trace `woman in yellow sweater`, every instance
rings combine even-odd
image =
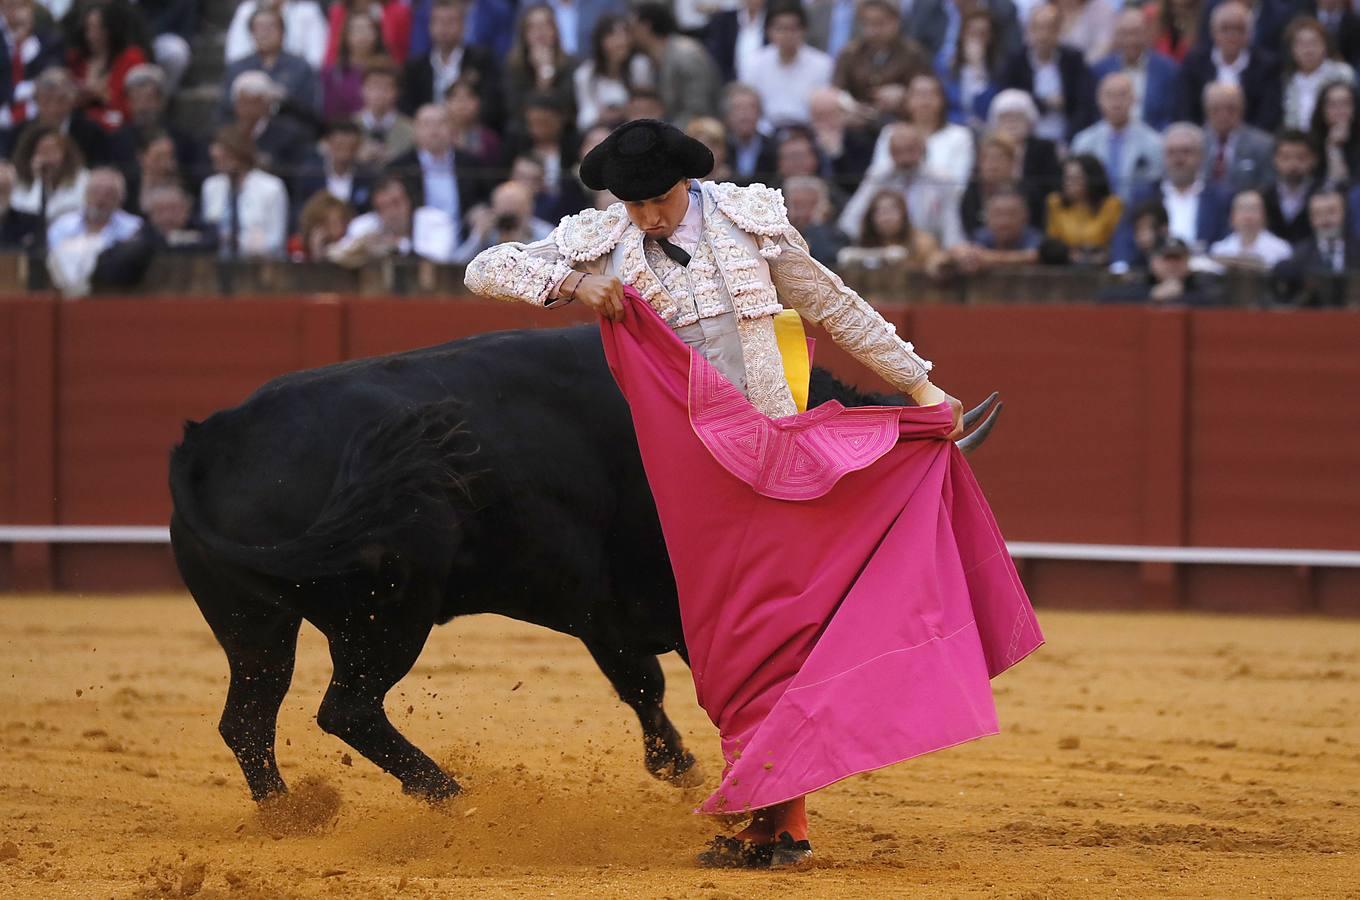
[[[1068,159],[1063,166],[1062,190],[1047,197],[1047,236],[1067,245],[1071,262],[1102,265],[1108,262],[1110,245],[1123,211],[1122,201],[1110,191],[1109,179],[1101,162],[1093,155],[1083,154]]]

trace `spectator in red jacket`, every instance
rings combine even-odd
[[[133,67],[147,62],[146,54],[133,40],[134,27],[126,8],[120,5],[99,3],[88,7],[80,17],[80,25],[68,54],[68,65],[79,86],[79,106],[83,107],[86,115],[111,132],[123,124],[129,112],[125,88],[126,75]]]

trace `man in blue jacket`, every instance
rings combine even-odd
[[[1139,8],[1127,7],[1118,15],[1114,36],[1115,51],[1092,66],[1093,79],[1097,84],[1108,74],[1121,70],[1129,75],[1135,87],[1136,107],[1146,125],[1160,131],[1180,116],[1177,82],[1179,67],[1171,58],[1152,50],[1147,18]]]

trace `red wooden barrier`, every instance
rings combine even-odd
[[[891,307],[884,312],[935,366],[933,380],[971,405],[998,389],[1006,403],[999,427],[973,464],[1008,539],[1130,544],[1356,549],[1360,517],[1360,420],[1352,411],[1360,380],[1360,317],[1352,313],[1158,310],[1130,307],[1011,305]],[[237,403],[267,379],[288,370],[431,344],[486,330],[588,321],[586,312],[573,307],[552,311],[482,300],[333,299],[212,301],[98,300],[64,304],[33,300],[0,300],[0,523],[164,524],[170,511],[164,463],[184,421]],[[1022,570],[1039,600],[1085,605],[1360,610],[1360,573],[1154,564],[1030,561]],[[17,545],[0,552],[0,588],[54,586],[83,589],[176,584],[165,548]],[[817,360],[866,387],[884,387],[816,329]]]

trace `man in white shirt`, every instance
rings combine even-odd
[[[118,244],[133,239],[142,228],[143,219],[120,209],[126,197],[126,183],[122,174],[112,168],[98,168],[91,173],[85,191],[84,203],[81,209],[65,213],[50,224],[47,235],[48,267],[54,283],[65,296],[82,296],[89,293],[91,280],[100,254]]]
[[[774,127],[790,124],[807,124],[809,117],[808,100],[815,89],[829,85],[834,71],[834,60],[829,55],[806,44],[807,18],[802,6],[782,6],[767,12],[767,28],[771,43],[750,57],[746,65],[738,70],[738,77],[742,82],[752,85],[760,94],[767,124]]]
[[[960,243],[963,238],[959,206],[960,192],[957,186],[929,171],[925,164],[926,141],[919,128],[908,123],[897,123],[887,127],[889,151],[893,166],[891,171],[867,177],[844,208],[838,223],[847,236],[857,240],[861,232],[863,221],[875,195],[884,190],[900,191],[905,196],[912,225],[931,233],[942,248],[948,249]]]
[[[1182,240],[1196,252],[1202,252],[1224,231],[1226,204],[1222,195],[1207,188],[1202,175],[1204,155],[1204,135],[1199,126],[1180,121],[1167,128],[1164,141],[1166,175],[1160,186],[1161,199],[1168,215],[1169,234]]]
[[[1266,230],[1265,206],[1261,194],[1255,190],[1244,190],[1236,194],[1232,202],[1231,223],[1233,230],[1227,237],[1211,245],[1209,253],[1214,260],[1230,268],[1239,268],[1255,271],[1263,271],[1291,257],[1292,249],[1288,242]]]
[[[427,206],[414,208],[405,183],[394,174],[382,178],[374,188],[372,212],[357,217],[350,222],[344,237],[327,250],[327,258],[340,265],[355,268],[388,256],[416,256],[437,263],[450,263],[457,241],[454,221],[442,210]]]
[[[472,186],[464,180],[459,168],[459,160],[453,149],[453,136],[446,106],[439,104],[429,104],[418,109],[415,121],[415,148],[409,153],[394,161],[388,169],[402,175],[421,187],[422,205],[442,210],[452,220],[456,231],[465,210],[473,206],[477,198],[467,195]],[[460,239],[456,233],[455,241]]]
[[[312,68],[319,71],[324,62],[329,31],[329,27],[324,14],[314,0],[283,0],[275,5],[282,14],[285,25],[285,39],[284,48],[287,52],[305,59]],[[257,0],[245,0],[236,9],[228,29],[225,47],[225,59],[229,65],[255,52],[248,23],[261,3]]]

